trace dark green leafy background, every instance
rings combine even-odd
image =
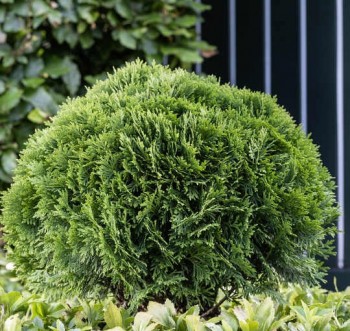
[[[197,16],[208,7],[191,0],[102,0],[0,0],[0,189],[4,189],[11,182],[12,172],[16,165],[16,156],[30,133],[57,112],[58,106],[67,96],[76,96],[85,92],[85,87],[105,76],[101,73],[107,72],[129,60],[139,57],[149,61],[155,60],[160,63],[166,55],[172,67],[179,65],[186,68],[190,67],[192,63],[201,61],[200,51],[212,49],[206,42],[196,40],[195,25]]]

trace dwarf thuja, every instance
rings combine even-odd
[[[48,126],[32,135],[20,158],[12,186],[3,196],[3,222],[10,259],[15,262],[19,276],[26,281],[30,289],[53,296],[95,296],[110,292],[121,302],[135,309],[149,299],[162,300],[169,298],[180,308],[199,303],[204,308],[214,304],[218,290],[245,293],[274,290],[279,282],[317,283],[324,276],[325,268],[320,260],[332,253],[332,237],[335,232],[334,223],[338,210],[334,197],[334,182],[320,159],[318,149],[282,107],[269,95],[219,84],[215,77],[200,77],[182,70],[173,71],[160,65],[147,65],[139,61],[128,64],[88,90],[86,95],[66,102]]]

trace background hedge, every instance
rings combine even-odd
[[[46,119],[57,112],[57,106],[68,96],[74,96],[85,92],[84,86],[91,84],[97,77],[101,78],[100,72],[106,72],[126,61],[138,57],[148,60],[162,61],[163,57],[167,56],[171,66],[179,65],[188,68],[192,63],[202,61],[198,50],[211,48],[205,42],[196,41],[195,24],[197,16],[208,7],[191,0],[55,0],[0,0],[0,162],[0,189],[4,189],[11,180],[12,172],[16,164],[17,153],[21,149],[29,134]]]

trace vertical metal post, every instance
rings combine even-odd
[[[271,67],[272,63],[271,56],[271,0],[264,0],[264,87],[265,93],[271,94]]]
[[[299,0],[299,21],[300,25],[299,29],[300,33],[300,103],[301,123],[303,128],[305,132],[308,132],[308,127],[307,104],[307,0]]]
[[[344,268],[344,253],[345,248],[344,241],[344,231],[345,227],[344,220],[345,186],[344,188],[345,179],[344,162],[345,164],[344,153],[344,47],[343,43],[344,39],[343,28],[343,0],[336,0],[336,75],[336,88],[337,130],[337,193],[340,206],[341,214],[338,220],[338,252],[337,256],[338,268]]]
[[[199,41],[201,40],[202,30],[202,28],[201,17],[199,13],[197,15],[197,20],[195,28],[196,34],[196,40]],[[202,72],[202,63],[196,63],[195,66],[195,70],[196,74],[201,74]],[[197,3],[201,3],[201,0],[196,0]]]
[[[236,85],[237,81],[237,69],[236,65],[237,65],[236,61],[237,57],[236,30],[236,0],[229,0],[229,72],[229,78],[231,85]]]

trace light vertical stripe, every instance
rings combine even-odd
[[[338,250],[337,254],[338,262],[338,268],[344,268],[344,262],[345,247],[344,243],[344,207],[345,197],[344,199],[345,191],[344,184],[345,180],[344,163],[345,163],[344,156],[344,81],[343,50],[343,0],[336,0],[336,98],[337,120],[337,186],[338,200],[340,205],[341,215],[338,220]]]
[[[299,15],[300,29],[299,27],[300,35],[300,105],[301,123],[304,130],[306,133],[308,130],[307,101],[307,0],[299,0]]]
[[[169,59],[167,55],[166,55],[164,56],[163,57],[163,61],[162,61],[164,66],[168,65],[168,63]]]
[[[197,15],[197,20],[195,28],[196,34],[196,40],[199,41],[201,40],[202,34],[202,28],[201,17],[199,13]],[[196,74],[201,74],[202,72],[202,63],[196,63],[195,66],[195,70]],[[197,3],[201,3],[201,0],[196,0]]]
[[[271,94],[271,67],[272,63],[271,56],[271,0],[264,0],[264,89],[266,93]]]
[[[237,55],[236,34],[236,0],[229,0],[229,78],[231,85],[236,85],[237,75],[236,59]]]

